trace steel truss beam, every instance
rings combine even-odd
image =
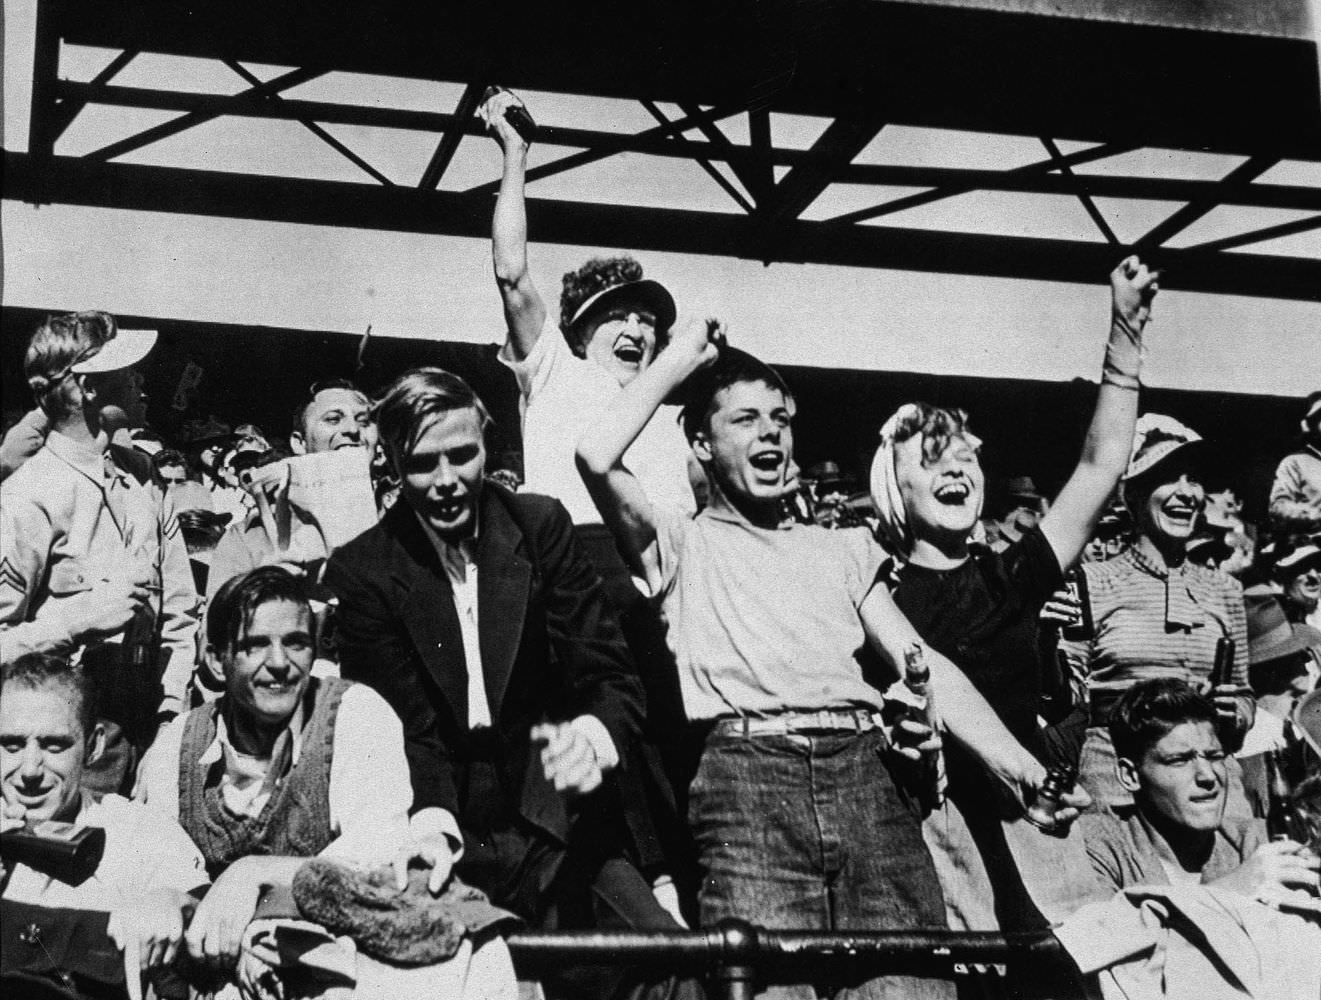
[[[688,106],[683,117],[660,128],[635,134],[539,125],[538,142],[549,145],[583,148],[598,158],[628,152],[665,157],[729,163],[752,193],[742,173],[778,166],[809,166],[828,171],[833,183],[938,188],[935,197],[921,196],[923,202],[979,190],[1186,202],[1213,199],[1219,204],[1321,211],[1321,188],[1304,186],[1066,173],[1054,171],[1135,150],[1134,146],[1100,146],[1006,170],[844,163],[814,150],[736,144],[714,129],[713,122],[734,112],[717,115]],[[417,130],[464,136],[483,135],[485,127],[470,115],[346,105],[284,98],[255,105],[247,95],[217,95],[59,81],[54,90],[61,103],[70,102],[177,111],[212,118],[226,115]],[[839,216],[832,221],[863,221],[886,214],[892,203]],[[694,126],[715,137],[706,141],[681,137],[681,132]],[[768,179],[756,185],[763,195],[773,186]],[[892,210],[915,207],[916,199]]]
[[[1106,243],[956,233],[787,219],[768,229],[754,216],[529,199],[529,222],[540,241],[596,246],[627,233],[627,244],[640,250],[758,257],[769,240],[778,260],[1044,280],[1095,283],[1115,265],[1116,248]],[[489,236],[490,202],[486,192],[460,193],[358,183],[332,182],[90,161],[69,157],[42,158],[7,151],[4,162],[7,192],[15,198],[93,206],[485,238]],[[1235,253],[1206,249],[1152,248],[1153,261],[1166,271],[1161,283],[1168,288],[1321,301],[1321,260]]]
[[[39,0],[28,154],[6,152],[6,198],[485,237],[496,179],[456,192],[438,190],[463,139],[484,131],[475,113],[487,80],[564,93],[637,99],[658,124],[637,132],[541,125],[537,142],[568,152],[528,171],[529,182],[625,153],[696,162],[734,200],[727,213],[532,200],[528,208],[538,239],[589,245],[616,244],[626,232],[632,246],[739,257],[1088,282],[1108,273],[1122,241],[1097,205],[1097,199],[1138,199],[1171,202],[1171,213],[1132,245],[1165,266],[1167,287],[1321,300],[1321,261],[1228,251],[1321,228],[1321,186],[1256,182],[1283,157],[1321,155],[1321,126],[1310,98],[1279,100],[1303,128],[1279,131],[1245,110],[1253,106],[1239,87],[1220,92],[1214,53],[1239,53],[1257,73],[1246,77],[1266,93],[1271,80],[1315,77],[1295,8],[1302,0],[1272,0],[1262,39],[1210,31],[1215,18],[1139,28],[1028,16],[1018,0],[1004,0],[997,12],[955,9],[947,4],[827,1],[801,9],[794,0],[741,0],[728,9],[682,0],[666,7],[653,42],[670,57],[651,65],[628,51],[637,32],[628,17],[601,17],[583,0],[559,0],[513,26],[472,0],[448,0],[449,15],[392,12],[384,21],[369,0],[340,0],[327,6],[296,0],[284,21],[256,2],[181,16],[161,0],[97,0],[98,20],[68,0]],[[126,165],[119,158],[223,116],[296,121],[372,180],[343,183],[227,172]],[[1093,221],[1097,241],[979,235],[864,223],[979,190],[1076,198]],[[852,162],[888,122],[1036,136],[1048,155],[1044,159],[1001,171]],[[285,92],[334,70],[434,80],[436,69],[467,86],[452,113],[299,99]],[[218,59],[249,85],[237,94],[183,92],[115,84],[115,77],[141,53]],[[1089,174],[1086,165],[1151,145],[1204,148],[1245,157],[1220,180]],[[421,175],[396,183],[331,133],[327,125],[422,131],[435,136],[435,149]],[[91,105],[171,111],[177,117],[74,158],[54,155],[67,128]],[[1309,212],[1307,217],[1172,249],[1167,244],[1220,205]],[[903,187],[917,191],[821,221],[801,217],[833,185]],[[70,42],[124,50],[87,83],[59,79],[61,46]],[[810,149],[776,146],[771,111],[833,116]],[[1098,51],[1123,51],[1146,82],[1115,92],[1103,62],[1076,61],[1098,45]],[[984,76],[969,57],[976,50],[949,43],[1022,51],[1023,58],[999,60],[1003,78]],[[1201,79],[1198,101],[1185,106],[1187,88],[1168,89],[1158,53]],[[559,16],[580,9],[594,11],[585,37],[576,31],[560,38]],[[629,73],[573,58],[572,52],[610,53]],[[746,113],[748,142],[735,142],[721,123]],[[1065,155],[1055,141],[1089,136],[1096,144]],[[244,63],[290,66],[262,82]],[[486,24],[516,30],[492,49]]]

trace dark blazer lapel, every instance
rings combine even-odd
[[[457,721],[466,729],[468,722],[467,668],[460,624],[448,578],[436,552],[407,503],[401,500],[386,514],[386,520],[398,543],[390,574],[403,589],[399,613],[417,652],[451,706]]]
[[[478,579],[478,617],[484,679],[493,718],[497,718],[518,652],[532,586],[532,566],[525,554],[530,544],[506,507],[506,500],[494,494],[497,487],[486,484],[481,504],[482,516],[477,551]]]

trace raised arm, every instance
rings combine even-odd
[[[1110,275],[1112,294],[1112,318],[1102,377],[1095,408],[1078,464],[1042,523],[1042,531],[1051,546],[1062,569],[1067,569],[1080,555],[1126,467],[1129,457],[1138,410],[1143,332],[1157,288],[1158,272],[1151,271],[1135,256],[1129,256]]]
[[[546,316],[546,307],[531,279],[527,259],[527,227],[524,189],[528,144],[506,120],[505,110],[523,104],[513,93],[501,90],[492,96],[478,111],[501,147],[503,154],[503,170],[493,219],[492,244],[494,273],[502,299],[508,330],[507,350],[513,361],[521,361],[528,356],[540,336]]]
[[[894,669],[896,679],[902,675],[903,652],[915,642],[925,647],[941,719],[948,732],[981,760],[985,767],[1025,801],[1029,801],[1046,774],[1046,770],[1014,737],[964,674],[948,659],[927,645],[896,605],[884,586],[874,586],[860,608],[859,613],[870,642]]]
[[[665,399],[693,373],[715,361],[718,351],[711,338],[718,325],[713,320],[693,320],[674,332],[668,347],[603,410],[599,419],[584,430],[577,449],[577,466],[587,488],[632,570],[655,584],[657,569],[655,547],[656,529],[652,504],[640,482],[622,463],[625,453]]]

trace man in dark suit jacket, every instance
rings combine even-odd
[[[557,500],[509,491],[484,479],[486,410],[464,381],[438,368],[409,371],[390,387],[376,409],[381,439],[401,479],[401,498],[377,526],[338,550],[329,561],[324,582],[339,596],[338,635],[342,676],[369,684],[381,693],[402,718],[414,793],[412,827],[420,854],[434,863],[433,888],[438,889],[453,862],[460,876],[540,927],[602,926],[673,929],[676,925],[649,883],[663,869],[652,830],[634,792],[644,697],[617,622],[603,595],[600,580],[576,546],[569,517]],[[609,994],[640,984],[592,984]]]

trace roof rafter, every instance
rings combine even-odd
[[[95,160],[110,160],[190,129],[219,117],[219,112],[194,111],[112,143],[86,154],[85,158]],[[263,100],[280,91],[309,81],[326,73],[324,69],[298,68],[280,75],[271,80],[252,87],[235,97],[234,105],[240,106]]]
[[[1136,145],[1103,145],[1005,170],[878,164],[836,164],[831,171],[834,183],[942,188],[921,197],[936,200],[980,189],[1075,196],[1084,188],[1094,197],[1131,198],[1186,202],[1216,195],[1222,203],[1321,211],[1321,187],[1253,183],[1224,188],[1218,180],[1063,173],[1057,166],[1077,166],[1135,151]],[[481,122],[457,114],[300,100],[283,97],[278,104],[242,105],[236,96],[111,86],[94,87],[89,83],[61,81],[57,89],[60,99],[118,106],[296,120],[447,133],[453,130],[466,137],[485,134]],[[631,133],[538,124],[536,141],[549,145],[580,147],[605,155],[627,152],[663,157],[728,162],[735,170],[761,167],[769,177],[771,167],[829,162],[811,150],[770,146],[768,116],[754,109],[748,115],[765,126],[764,140],[758,139],[759,128],[753,127],[753,145],[698,140],[676,133]],[[896,211],[887,204],[837,216],[833,221],[863,221]],[[707,120],[702,116],[672,122],[686,129]]]
[[[481,82],[472,82],[467,85],[456,108],[451,120],[426,167],[418,184],[419,189],[432,190],[436,188],[453,158],[465,133],[465,127],[472,119],[480,104],[485,85]]]
[[[359,183],[331,182],[117,163],[98,163],[70,157],[40,158],[9,151],[3,162],[11,195],[31,201],[40,196],[62,203],[484,238],[489,234],[490,206],[487,196]],[[1086,283],[1094,283],[1113,268],[1115,249],[1106,243],[942,232],[892,227],[858,227],[790,219],[772,230],[780,260]],[[739,256],[747,247],[760,247],[765,227],[752,217],[722,213],[580,203],[533,198],[528,201],[529,221],[546,241],[597,246],[602,232],[626,233],[635,249]],[[1161,247],[1156,264],[1165,270],[1164,286],[1189,290],[1321,301],[1321,260]]]
[[[305,118],[298,118],[298,123],[327,145],[381,184],[392,186],[392,181],[344,143],[333,136],[317,123]],[[261,86],[262,81],[236,61],[226,59],[225,64],[254,88]],[[278,104],[282,99],[278,93],[272,92],[266,95],[266,100]]]
[[[1249,184],[1279,162],[1278,156],[1258,155],[1249,158],[1226,175],[1205,196],[1187,204],[1143,235],[1135,244],[1139,247],[1160,246],[1223,203],[1223,192]]]

